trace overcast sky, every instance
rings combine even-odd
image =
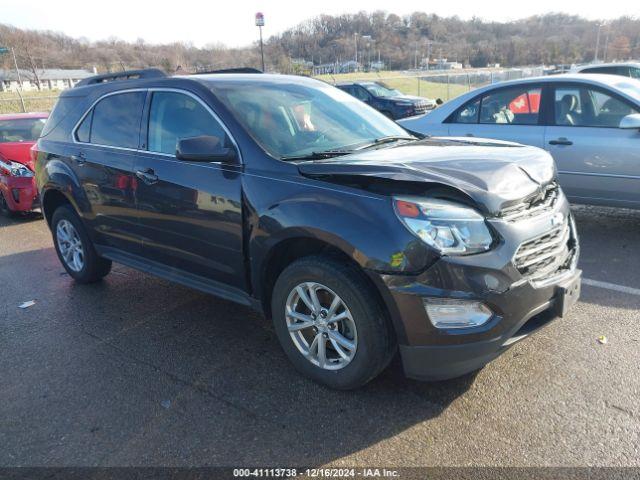
[[[55,30],[74,37],[85,37],[91,40],[104,39],[112,36],[131,41],[141,38],[152,43],[165,43],[175,41],[185,41],[201,46],[211,43],[223,43],[229,46],[244,46],[257,39],[258,31],[254,24],[254,15],[258,10],[264,13],[266,21],[264,32],[265,37],[284,30],[304,20],[323,13],[330,14],[352,13],[361,10],[371,11],[382,10],[403,15],[417,10],[444,16],[457,15],[466,19],[475,16],[489,20],[505,21],[553,11],[579,15],[591,19],[607,19],[627,15],[640,15],[640,8],[634,0],[608,0],[604,2],[581,0],[546,0],[501,2],[494,0],[460,0],[448,1],[404,0],[396,3],[385,0],[200,0],[155,1],[133,0],[27,0],[0,0],[0,22],[23,28]]]

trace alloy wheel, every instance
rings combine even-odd
[[[358,343],[356,326],[351,313],[345,302],[334,292],[324,285],[314,282],[307,282],[297,285],[288,296],[285,308],[285,315],[287,327],[293,343],[306,359],[318,367],[328,370],[338,370],[348,365],[353,359],[356,352]]]
[[[75,272],[79,272],[84,268],[85,258],[84,249],[79,235],[72,223],[64,219],[57,223],[56,234],[57,244],[61,255],[67,267]]]

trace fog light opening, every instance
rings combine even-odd
[[[428,316],[433,326],[439,329],[458,329],[471,328],[481,326],[488,322],[494,314],[484,303],[474,300],[433,298],[425,298],[423,301]]]

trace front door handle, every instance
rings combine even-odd
[[[559,139],[549,141],[549,144],[552,145],[573,145],[573,142],[564,137],[557,138]]]
[[[158,181],[158,176],[155,174],[153,169],[148,168],[146,169],[136,171],[136,176],[146,184],[151,185]]]
[[[465,136],[468,137],[474,137],[474,134],[470,133],[466,133]]]
[[[86,162],[86,157],[84,153],[80,151],[77,155],[73,155],[71,156],[71,160],[75,162],[78,166],[83,166]]]

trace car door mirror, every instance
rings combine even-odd
[[[213,136],[204,135],[194,137],[179,139],[177,143],[176,153],[176,157],[180,160],[196,162],[220,162],[228,164],[237,164],[237,154],[234,148],[225,147],[220,138]]]
[[[640,129],[640,114],[629,114],[622,118],[619,125],[619,128],[624,129]]]

